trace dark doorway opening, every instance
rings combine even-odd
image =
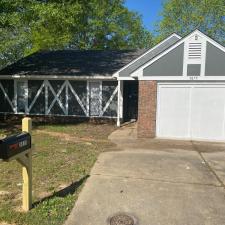
[[[124,122],[130,121],[133,120],[137,120],[138,114],[138,81],[134,80],[132,81],[124,81],[123,92],[123,116]]]

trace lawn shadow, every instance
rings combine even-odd
[[[52,195],[45,197],[42,199],[33,203],[32,206],[34,208],[41,203],[47,200],[49,200],[55,197],[60,197],[62,198],[68,196],[66,195],[71,195],[75,193],[78,188],[86,181],[89,176],[90,175],[87,175],[83,177],[78,181],[74,182],[70,185],[69,186],[62,189],[58,191],[53,193]]]

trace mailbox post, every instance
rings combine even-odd
[[[0,140],[0,158],[4,160],[5,161],[17,160],[22,166],[23,186],[23,204],[22,206],[24,211],[29,211],[32,207],[32,159],[31,140],[32,120],[29,118],[24,118],[22,121],[22,133],[8,137],[4,139]]]
[[[23,208],[25,211],[29,211],[32,207],[32,150],[30,149],[27,153],[17,159],[17,160],[22,166],[23,185]],[[24,132],[28,132],[31,136],[32,128],[32,122],[31,118],[24,118],[22,121],[22,131]]]

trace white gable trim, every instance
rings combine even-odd
[[[152,64],[159,59],[177,47],[182,44],[186,42],[190,37],[194,35],[198,35],[203,38],[207,41],[221,50],[225,52],[225,47],[221,45],[209,37],[198,30],[196,30],[194,31],[167,49],[151,60],[140,67],[136,70],[130,74],[130,77],[136,77],[143,80],[143,69],[148,66]],[[175,79],[179,79],[179,76],[175,76]],[[162,79],[166,79],[168,78],[164,76]],[[154,76],[151,76],[151,80],[153,77]],[[183,75],[182,73],[181,76]],[[185,49],[183,50],[185,51]],[[184,53],[185,56],[185,52]],[[158,77],[159,79],[159,76]],[[146,77],[145,78],[146,80]]]
[[[175,33],[174,33],[168,37],[153,47],[148,50],[144,53],[135,59],[131,61],[131,62],[124,66],[112,75],[114,77],[119,77],[119,73],[123,70],[125,69],[137,61],[141,58],[143,57],[158,47],[167,41],[171,38],[173,37],[177,37],[179,39],[183,38]]]
[[[204,78],[205,72],[206,48],[206,44],[207,40],[206,39],[203,35],[199,34],[196,33],[198,32],[194,32],[189,36],[188,36],[186,41],[184,43],[184,47],[183,66],[183,74],[181,74],[185,77],[187,77],[187,70],[188,64],[197,64],[201,65],[200,76]]]
[[[155,76],[143,77],[143,76],[138,79],[139,80],[147,80],[164,81],[197,81],[225,81],[225,77],[223,76],[203,76],[205,77],[199,76]]]

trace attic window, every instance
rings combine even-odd
[[[202,44],[200,43],[189,43],[188,52],[188,59],[201,59],[201,55],[202,51],[201,53],[202,48]]]

